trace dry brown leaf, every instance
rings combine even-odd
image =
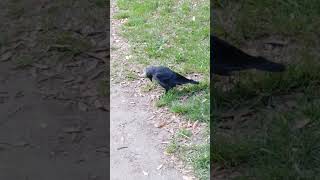
[[[303,128],[310,123],[310,119],[304,118],[306,119],[301,119],[296,121],[294,127],[295,129],[299,129]]]
[[[197,126],[198,122],[198,121],[198,120],[193,124],[192,128],[194,131]]]
[[[6,52],[5,53],[1,55],[1,60],[2,62],[10,60],[10,59],[12,56],[12,52],[10,51]]]
[[[63,132],[68,133],[77,133],[81,132],[81,129],[78,127],[67,127],[69,128],[65,128],[64,127]]]
[[[146,176],[150,175],[149,174],[149,173],[143,170],[143,174]]]
[[[163,164],[162,164],[158,166],[157,169],[158,170],[160,170],[163,166]]]
[[[157,123],[156,122],[155,127],[160,128],[165,127],[163,126],[167,125],[167,122],[166,121],[162,121],[162,122]]]
[[[40,69],[49,69],[49,66],[41,64],[35,63],[34,62],[33,66]]]

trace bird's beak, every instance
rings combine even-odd
[[[146,72],[142,72],[144,73],[137,75],[141,78],[145,78],[146,76]]]
[[[139,77],[144,78],[146,78],[147,77],[146,70],[145,71],[144,69],[142,74],[139,74]]]

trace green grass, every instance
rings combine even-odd
[[[126,73],[126,78],[129,80],[134,80],[138,78],[138,75],[135,73],[131,71],[128,71],[127,75]]]
[[[103,0],[95,0],[94,2],[96,6],[102,8],[106,8],[107,6],[107,2],[109,1]]]
[[[144,2],[134,1],[126,2],[128,1],[119,0],[118,4],[121,11],[117,14],[116,18],[127,18],[123,33],[132,43],[138,43],[134,50],[138,52],[143,52],[143,55],[139,59],[145,63],[161,64],[171,66],[179,64],[180,65],[176,69],[182,73],[189,73],[196,72],[209,74],[209,19],[209,1],[203,1],[198,3],[198,6],[194,6],[191,1],[186,1],[181,5],[171,1],[150,1]],[[195,16],[195,21],[191,20]]]
[[[273,179],[311,179],[316,177],[320,177],[320,146],[319,142],[320,136],[320,98],[318,86],[307,86],[303,92],[307,95],[294,97],[293,101],[297,103],[296,107],[292,109],[288,108],[284,110],[275,110],[287,101],[285,100],[281,101],[280,103],[272,100],[273,94],[269,98],[270,100],[266,103],[261,100],[257,101],[255,108],[258,112],[258,118],[249,120],[248,127],[237,126],[238,130],[232,130],[232,133],[217,129],[217,133],[213,136],[212,153],[212,161],[228,168],[241,167],[246,167],[242,174],[247,177],[249,176],[264,180]],[[218,116],[216,124],[220,125],[224,123]],[[244,102],[239,107],[247,106]],[[266,107],[276,107],[273,109],[268,108]],[[224,136],[226,132],[229,136]],[[247,99],[246,103],[250,104]]]
[[[188,139],[192,137],[192,131],[185,128],[182,128],[177,132],[166,148],[166,153],[171,154],[175,153],[176,154],[183,160],[188,163],[193,167],[195,174],[199,179],[200,180],[208,180],[209,178],[210,162],[210,144],[195,144],[191,145],[191,146],[184,143],[184,140]]]
[[[178,137],[183,138],[190,138],[192,136],[192,132],[190,130],[183,128],[184,129],[180,129],[178,132]]]
[[[294,0],[278,1],[274,0],[268,1],[259,0],[239,1],[220,1],[216,0],[213,7],[216,13],[214,34],[225,38],[232,43],[240,47],[244,42],[262,39],[266,37],[282,37],[290,40],[289,46],[296,46],[290,55],[284,58],[288,59],[286,72],[282,73],[243,72],[234,76],[236,80],[231,89],[227,91],[222,90],[218,85],[211,89],[211,97],[212,113],[214,129],[212,139],[211,157],[213,162],[227,169],[235,170],[241,174],[237,179],[257,179],[261,180],[278,179],[320,179],[320,151],[319,134],[320,126],[319,122],[320,114],[319,102],[320,74],[319,54],[313,50],[320,48],[317,40],[319,25],[319,21],[315,21],[320,11],[320,6],[313,1],[300,1]],[[232,27],[222,20],[231,16],[235,17],[232,21]],[[250,113],[248,117],[236,116],[246,112]],[[225,116],[233,113],[236,115],[230,120]],[[215,81],[220,81],[216,76]],[[224,127],[232,127],[226,130]]]
[[[175,153],[178,149],[179,147],[179,145],[175,139],[173,139],[173,141],[172,139],[170,143],[166,148],[166,153],[171,154]]]
[[[203,83],[205,84],[201,84],[198,86],[193,86],[191,85],[186,87],[181,90],[178,90],[174,89],[168,92],[167,94],[163,95],[157,103],[157,106],[161,107],[162,106],[166,106],[170,107],[170,111],[171,111],[178,114],[184,115],[189,119],[194,121],[209,122],[210,108],[210,100],[207,84]]]
[[[143,86],[142,87],[142,91],[144,92],[148,92],[153,90],[156,89],[157,85],[156,83],[149,83]],[[158,101],[158,106],[162,106],[161,104],[160,102],[160,105]]]
[[[213,29],[216,34],[226,34],[237,40],[253,39],[269,35],[276,35],[289,36],[294,40],[302,42],[306,44],[312,44],[316,43],[317,35],[320,24],[319,18],[320,6],[316,0],[287,0],[283,1],[273,0],[268,1],[258,0],[244,0],[236,2],[231,0],[227,1],[219,1],[215,0],[214,4],[217,10],[222,9],[228,11],[233,8],[241,6],[239,10],[234,13],[238,14],[233,23],[235,27],[231,29],[227,29],[223,22],[218,18],[215,19],[217,28]]]
[[[39,34],[38,40],[43,46],[44,47],[51,51],[53,51],[61,55],[65,56],[69,56],[71,57],[87,51],[94,46],[90,41],[88,38],[82,37],[72,32],[64,31],[56,31],[52,30],[52,31],[44,33],[40,35]]]
[[[8,18],[9,17],[13,19],[18,19],[26,13],[26,10],[21,1],[11,1],[9,4],[7,11]]]
[[[110,85],[109,81],[105,80],[100,80],[98,85],[97,90],[100,96],[107,97],[110,93]]]
[[[129,40],[130,46],[132,44],[133,58],[129,60],[132,63],[138,63],[143,66],[154,65],[164,65],[183,75],[194,73],[200,74],[202,78],[199,85],[190,85],[176,88],[163,95],[156,104],[160,107],[167,106],[171,112],[185,116],[189,120],[204,122],[209,123],[209,112],[210,108],[209,97],[209,67],[210,47],[209,43],[210,23],[210,1],[197,0],[175,1],[166,0],[162,1],[151,0],[147,1],[131,0],[133,1],[117,0],[118,11],[114,18],[119,19],[126,19],[122,29],[122,35]],[[155,89],[155,85],[151,82],[141,88],[144,91],[151,91]],[[169,145],[170,149],[174,149],[174,145]],[[209,173],[208,168],[206,174]],[[129,76],[132,73],[128,72]]]
[[[185,155],[185,160],[191,164],[192,164],[195,170],[197,177],[201,180],[207,180],[209,179],[209,175],[208,171],[210,171],[210,145],[208,144],[205,144],[201,145],[195,145],[191,147],[186,148]]]
[[[16,68],[23,68],[29,66],[31,66],[35,61],[34,57],[33,57],[30,55],[22,55],[14,59],[14,63],[16,64]]]

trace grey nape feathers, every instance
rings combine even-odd
[[[166,91],[167,92],[171,89],[178,85],[181,85],[189,83],[194,84],[199,84],[199,82],[189,79],[177,73],[166,67],[162,66],[150,66],[144,69],[144,74],[143,76],[148,78],[151,80],[149,81],[156,80]]]

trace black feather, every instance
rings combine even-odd
[[[150,79],[152,82],[152,79],[156,80],[166,91],[166,92],[178,85],[181,85],[189,83],[194,84],[199,84],[199,82],[189,79],[177,73],[166,67],[162,66],[150,66],[145,69],[146,77]]]

